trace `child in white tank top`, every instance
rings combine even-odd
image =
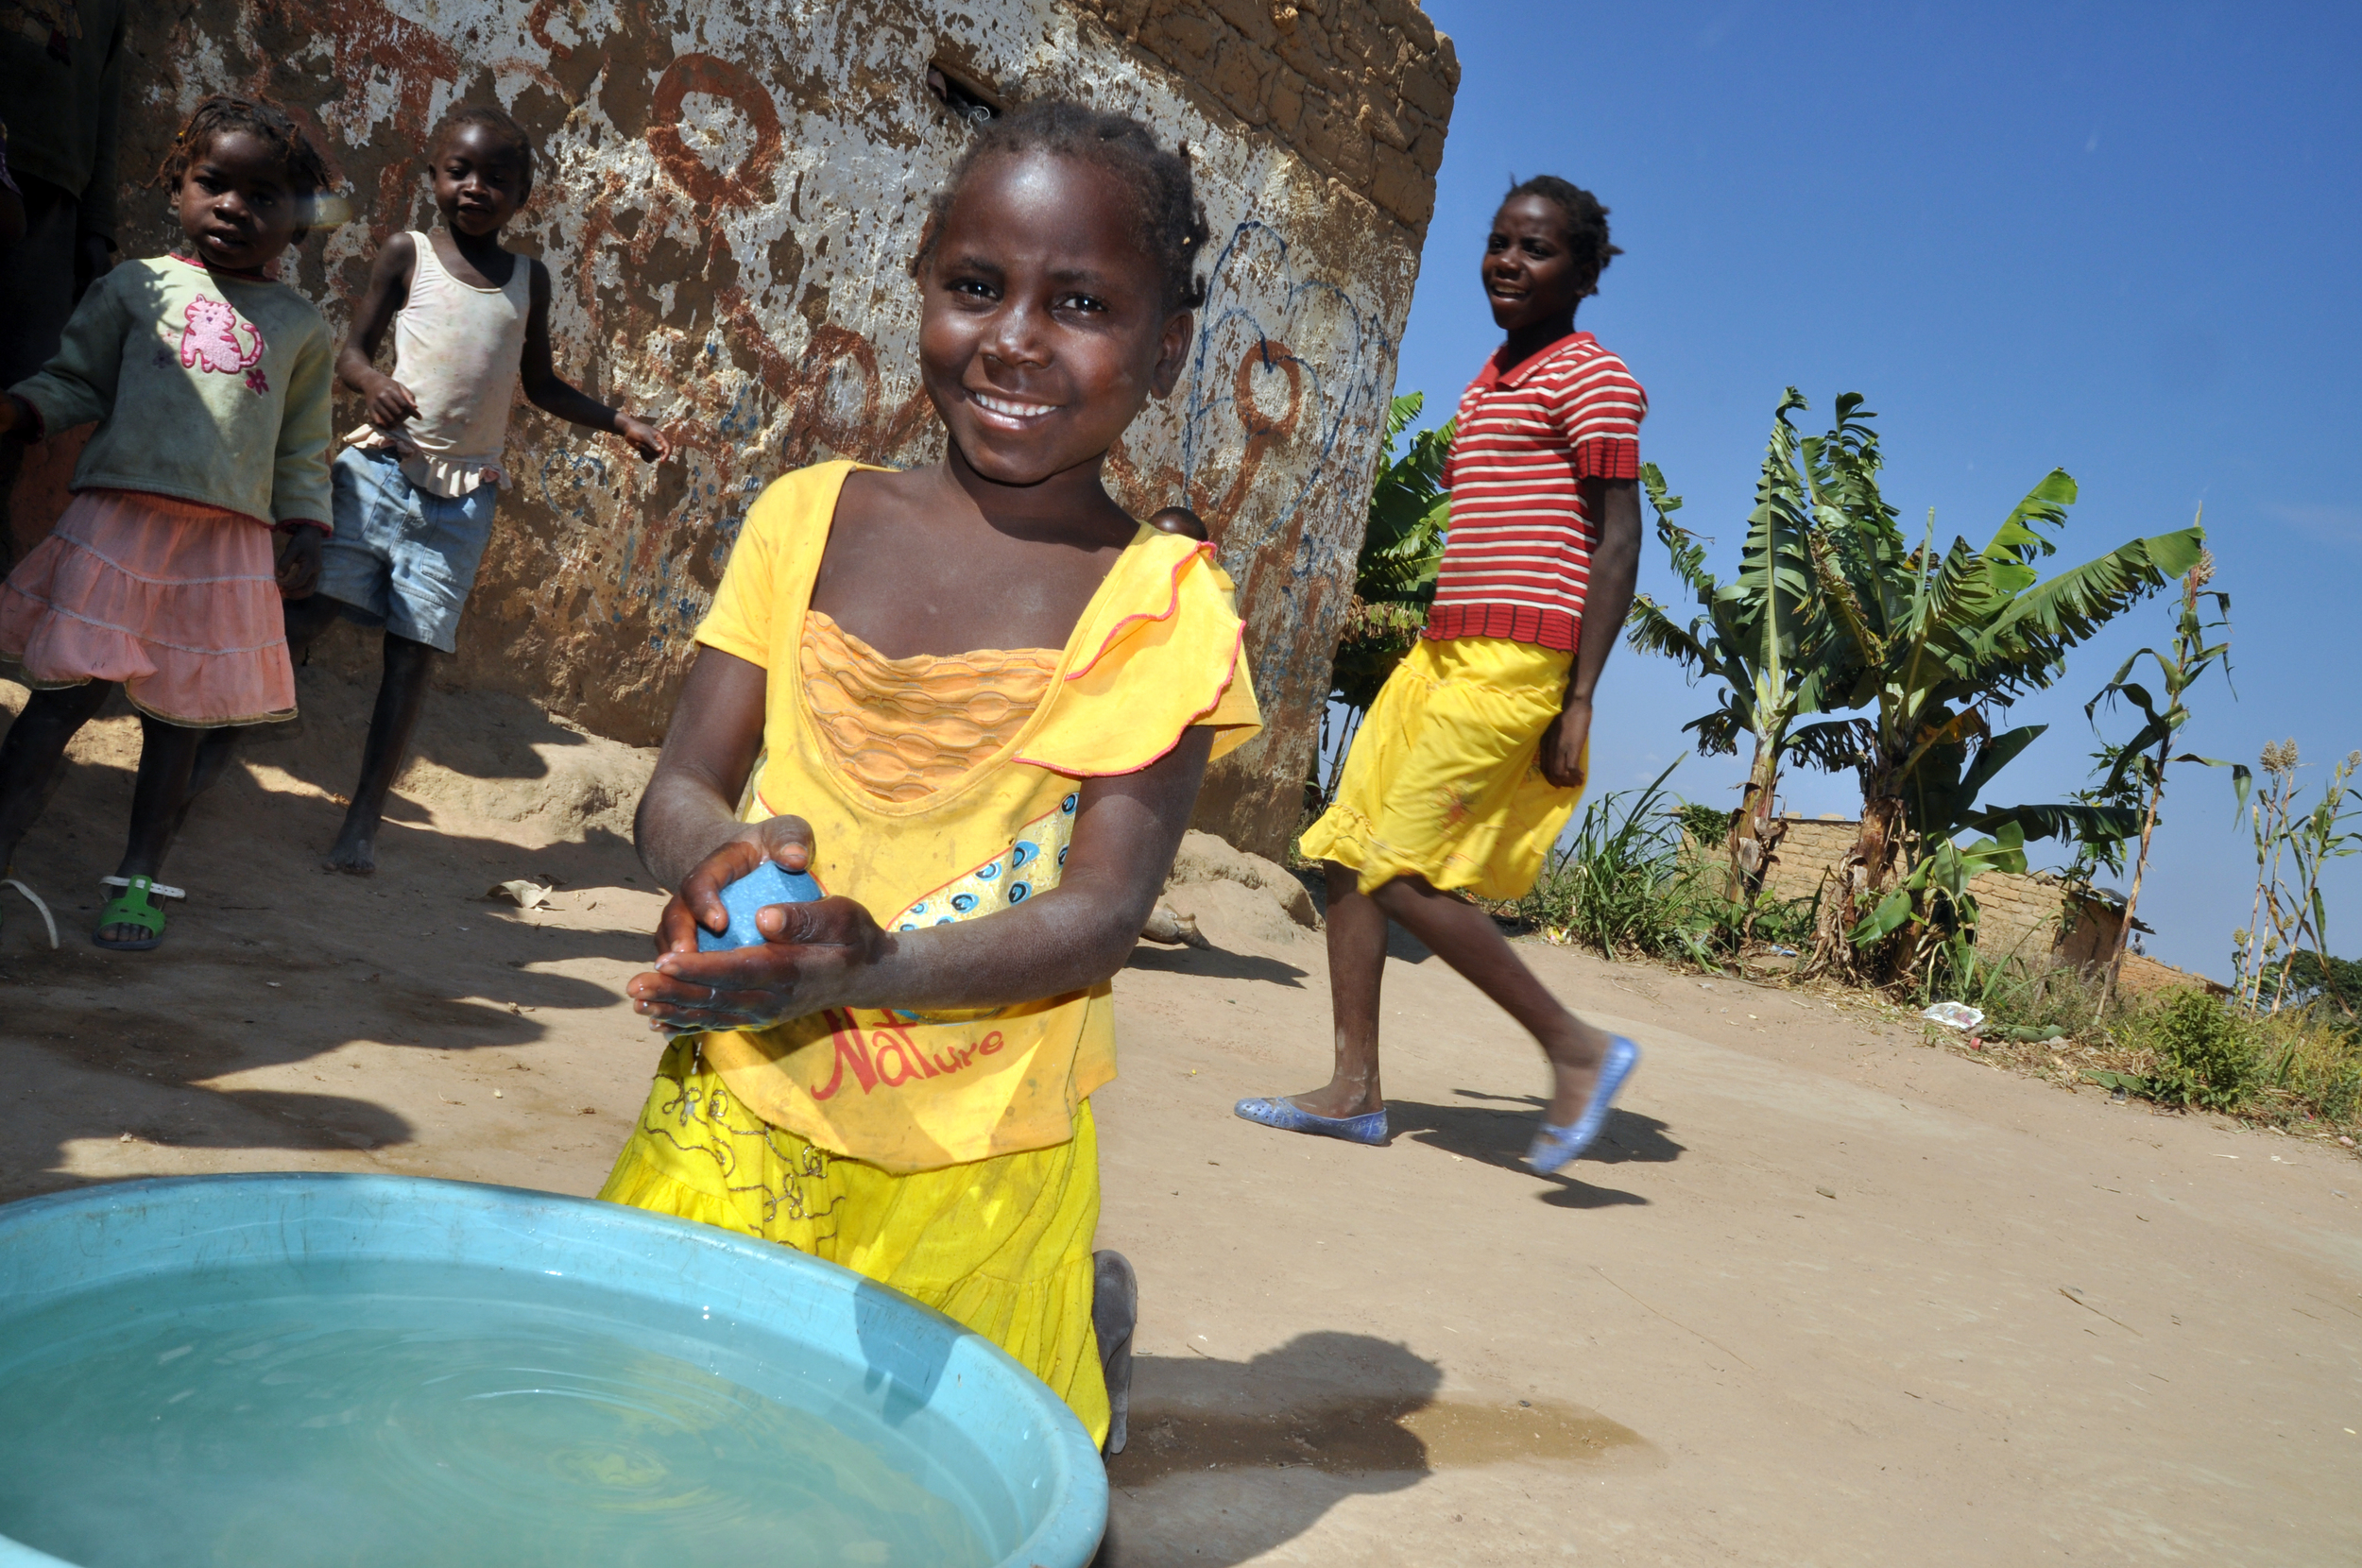
[[[368,423],[352,432],[332,468],[335,534],[325,549],[317,594],[286,603],[286,640],[299,653],[339,616],[385,630],[383,680],[350,809],[325,866],[362,875],[374,871],[374,838],[425,694],[436,654],[450,652],[488,540],[498,493],[510,485],[502,455],[513,393],[520,383],[535,406],[586,429],[616,434],[650,462],[669,456],[672,445],[653,424],[603,404],[561,379],[554,367],[548,330],[550,278],[543,264],[503,248],[500,232],[530,194],[533,146],[522,128],[496,107],[464,107],[446,116],[430,145],[430,174],[441,222],[434,230],[392,235],[380,251],[335,366],[340,380],[367,401]],[[191,780],[191,797],[220,776],[236,741],[235,729],[213,732]],[[389,325],[395,337],[394,374],[380,372],[371,362]]]
[[[418,415],[391,427],[368,422],[346,435],[347,443],[368,450],[397,452],[402,471],[413,486],[445,498],[459,498],[486,484],[510,487],[501,456],[532,310],[530,267],[511,265],[505,284],[488,288],[462,281],[439,260],[431,235],[414,230],[405,236],[416,257],[405,298],[392,318],[396,358],[391,383],[408,393]]]

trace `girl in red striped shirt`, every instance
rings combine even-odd
[[[1565,1009],[1513,952],[1487,913],[1457,894],[1513,900],[1529,891],[1583,792],[1594,690],[1631,605],[1640,545],[1637,433],[1647,398],[1621,361],[1574,328],[1575,313],[1614,254],[1603,208],[1589,193],[1548,175],[1515,185],[1495,216],[1481,276],[1502,342],[1461,400],[1446,473],[1452,520],[1433,611],[1421,640],[1392,676],[1362,723],[1332,808],[1303,836],[1303,853],[1326,862],[1335,1053],[1332,1080],[1308,1095],[1240,1100],[1236,1114],[1267,1126],[1376,1144],[1388,1136],[1378,1069],[1378,1004],[1388,919],[1400,923],[1535,1035],[1554,1073],[1552,1099],[1526,1159],[1545,1174],[1567,1166],[1596,1136],[1639,1054],[1633,1041],[1601,1033]]]

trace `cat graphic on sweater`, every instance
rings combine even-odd
[[[185,328],[180,338],[180,362],[182,367],[233,375],[243,373],[247,386],[258,396],[268,393],[268,384],[260,366],[265,346],[260,327],[241,317],[229,303],[200,294],[184,308]],[[240,332],[248,335],[249,343],[239,342]]]

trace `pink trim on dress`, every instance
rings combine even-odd
[[[1211,559],[1216,552],[1210,541],[1198,541],[1192,550],[1176,563],[1171,574],[1168,604],[1161,611],[1135,613],[1121,618],[1106,636],[1098,650],[1087,659],[1082,661],[1064,677],[1067,681],[1076,680],[1088,673],[1100,662],[1127,629],[1137,622],[1168,620],[1177,611],[1180,578],[1190,566],[1201,558]]]
[[[1217,688],[1214,699],[1177,728],[1171,742],[1147,759],[1129,768],[1104,771],[1077,771],[1051,760],[1018,755],[1011,760],[1078,778],[1119,776],[1144,770],[1171,753],[1189,731],[1218,707],[1235,677],[1237,660],[1243,644],[1243,625],[1240,622],[1225,666],[1234,672]]]

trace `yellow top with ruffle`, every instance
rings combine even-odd
[[[916,656],[889,659],[818,609],[808,609],[797,660],[815,735],[836,766],[881,799],[915,800],[954,781],[1016,737],[1037,707],[1061,658],[1059,649],[975,650],[961,656]]]
[[[1250,739],[1261,719],[1241,655],[1242,631],[1230,585],[1207,544],[1142,527],[1102,582],[1047,677],[1039,701],[1012,734],[985,722],[997,741],[989,754],[917,792],[875,788],[876,761],[849,772],[837,755],[867,726],[844,727],[841,703],[877,694],[811,678],[804,665],[810,596],[849,461],[806,468],[771,485],[751,509],[697,641],[792,677],[767,684],[764,752],[747,818],[794,813],[813,827],[814,877],[828,895],[854,897],[890,930],[986,917],[1058,885],[1085,779],[1137,772],[1162,758],[1192,724],[1213,726],[1216,757]],[[767,1121],[838,1153],[899,1172],[930,1169],[1067,1142],[1081,1100],[1115,1075],[1111,987],[1104,981],[1084,991],[1008,1007],[927,1014],[840,1009],[759,1031],[710,1032],[700,1048],[732,1091]],[[971,656],[982,665],[1004,664],[1009,651]]]

